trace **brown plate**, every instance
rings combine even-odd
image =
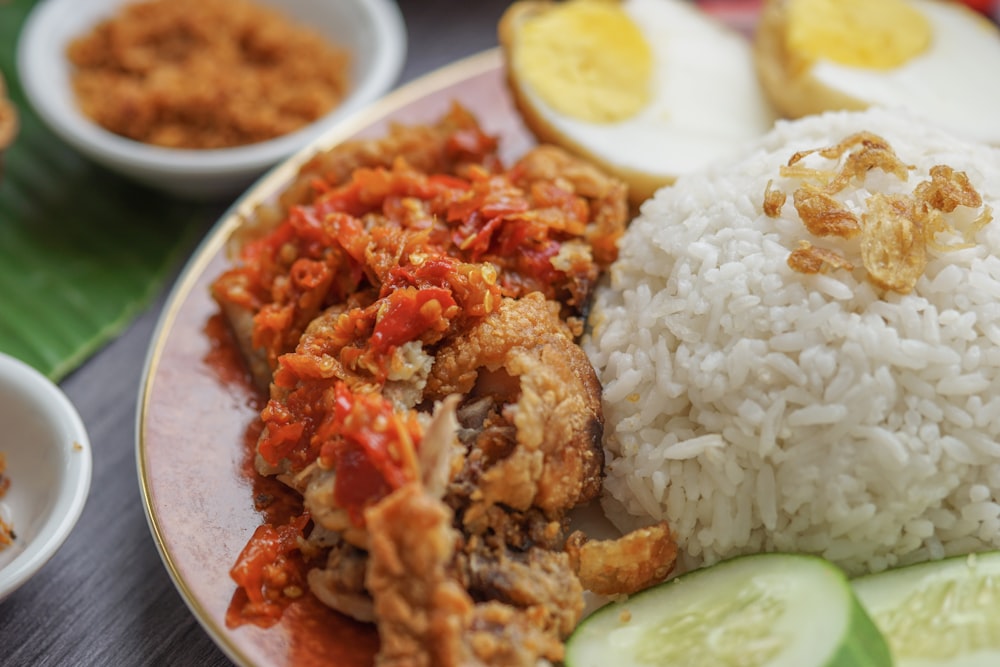
[[[486,132],[500,136],[502,156],[510,162],[534,143],[515,111],[505,88],[500,53],[494,49],[456,63],[408,85],[344,122],[262,179],[219,221],[194,255],[173,290],[152,343],[141,393],[137,432],[137,458],[142,494],[152,534],[172,579],[195,616],[218,645],[235,662],[246,667],[325,664],[343,667],[371,664],[378,640],[372,627],[352,622],[326,609],[308,595],[288,608],[279,624],[266,630],[250,625],[229,629],[224,618],[235,588],[228,571],[263,516],[254,509],[255,484],[249,471],[246,441],[251,438],[262,398],[249,384],[237,356],[229,344],[209,292],[210,282],[226,268],[225,244],[248,211],[278,194],[294,177],[299,166],[312,154],[352,137],[384,135],[390,122],[411,124],[435,122],[456,100],[475,113]]]

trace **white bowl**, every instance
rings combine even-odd
[[[74,406],[58,387],[32,367],[8,355],[0,354],[0,423],[3,429],[0,448],[7,460],[6,474],[11,481],[8,491],[0,501],[5,518],[11,521],[16,538],[12,544],[0,551],[0,601],[22,585],[51,558],[72,530],[83,509],[90,486],[92,464],[90,443],[83,423]]]
[[[32,11],[22,29],[17,52],[18,73],[26,96],[46,124],[61,138],[94,161],[139,182],[170,193],[191,198],[220,198],[238,194],[269,168],[304,147],[338,121],[383,95],[395,84],[405,60],[407,34],[400,11],[394,0],[254,0],[261,4],[272,5],[296,21],[310,26],[335,44],[345,47],[351,54],[351,93],[335,110],[301,130],[268,141],[232,148],[199,150],[162,148],[134,141],[109,132],[90,120],[78,109],[70,83],[71,67],[65,54],[69,41],[88,32],[95,24],[116,14],[119,7],[135,0],[43,0]]]

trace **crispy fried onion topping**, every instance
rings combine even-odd
[[[862,210],[856,210],[835,196],[853,182],[860,182],[875,168],[906,183],[913,167],[902,162],[885,139],[868,132],[861,132],[849,136],[839,143],[829,147],[797,152],[780,171],[781,177],[798,180],[799,184],[792,194],[793,205],[807,231],[817,238],[859,239],[860,259],[870,281],[881,289],[905,294],[911,292],[927,266],[930,252],[942,253],[974,246],[976,234],[992,220],[992,208],[986,205],[965,174],[945,165],[934,166],[930,171],[930,178],[916,185],[910,194],[874,192],[867,197]],[[841,250],[817,247],[810,240],[801,240],[786,261],[793,271],[809,274],[838,269],[853,270],[855,265]],[[773,218],[779,217],[788,195],[769,181],[765,188],[762,207],[765,214]],[[957,227],[944,217],[960,208],[981,209],[973,220]],[[813,154],[838,163],[834,168],[818,168],[805,165],[803,161]]]
[[[849,261],[837,252],[828,249],[815,247],[808,240],[799,240],[797,248],[790,253],[787,263],[792,269],[800,273],[813,274],[823,271],[826,266],[832,269],[844,269],[852,272],[854,267]]]

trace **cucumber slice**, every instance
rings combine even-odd
[[[1000,663],[1000,552],[988,552],[907,566],[856,579],[853,583],[856,593],[870,615],[886,637],[898,667],[997,667]]]
[[[837,567],[820,558],[806,555],[763,554],[735,558],[682,576],[602,608],[583,621],[567,641],[565,663],[569,667],[623,667],[647,665],[745,667],[891,667],[889,647],[856,598],[847,577]]]

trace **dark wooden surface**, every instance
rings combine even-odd
[[[92,489],[79,523],[57,554],[34,578],[0,604],[0,667],[145,666],[173,665],[198,667],[232,664],[204,632],[179,595],[162,564],[148,528],[140,496],[135,458],[135,430],[137,398],[147,350],[168,290],[120,336],[61,383],[84,419],[92,443],[94,466]],[[496,23],[508,2],[497,0],[399,0],[409,30],[408,57],[400,84],[468,55],[496,45]],[[205,220],[206,231],[215,220]]]

